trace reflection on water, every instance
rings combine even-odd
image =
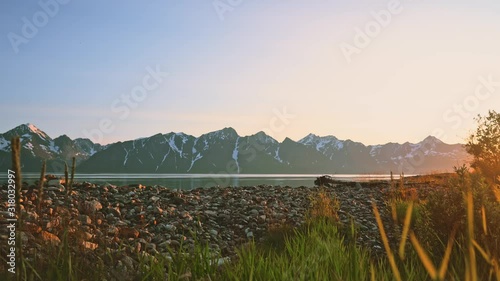
[[[313,186],[316,178],[321,175],[303,174],[205,174],[75,174],[75,181],[80,182],[84,181],[101,184],[125,185],[130,184],[159,185],[172,188],[189,189],[200,187],[223,186],[250,186],[266,184],[267,185],[276,185],[297,187],[302,186]],[[330,176],[336,179],[346,181],[390,180],[390,175],[376,174],[377,175],[359,174],[338,174]],[[39,178],[39,173],[23,173],[23,180],[32,183]],[[0,175],[0,182],[6,182],[6,175]],[[395,179],[399,178],[395,175]]]

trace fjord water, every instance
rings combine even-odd
[[[127,185],[130,184],[159,185],[171,188],[185,189],[189,189],[201,187],[224,186],[250,186],[266,184],[267,185],[276,185],[296,187],[303,186],[313,186],[316,178],[322,175],[312,174],[75,174],[75,181],[80,183],[84,181],[99,184]],[[386,180],[390,179],[390,175],[382,174],[336,174],[331,176],[336,179],[344,181],[355,181]],[[39,178],[39,173],[25,173],[22,180],[31,183]],[[1,176],[0,182],[6,182],[8,178]]]

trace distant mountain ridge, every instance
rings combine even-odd
[[[17,136],[21,137],[21,150],[22,170],[28,172],[40,171],[42,160],[47,160],[47,167],[48,171],[57,172],[63,171],[65,160],[70,166],[72,157],[76,157],[78,164],[86,160],[91,156],[107,147],[102,145],[93,143],[91,140],[82,138],[71,140],[68,136],[63,135],[53,139],[44,132],[32,124],[23,124],[0,135],[0,168],[7,169],[11,167],[11,150],[10,141],[12,137]]]
[[[461,144],[446,144],[434,137],[430,136],[415,144],[407,142],[403,144],[391,143],[380,145],[367,145],[349,140],[340,140],[333,136],[319,136],[310,134],[296,142],[287,137],[282,143],[261,131],[251,136],[239,136],[233,128],[226,128],[196,137],[182,133],[157,134],[149,137],[103,145],[97,144],[88,139],[70,139],[66,134],[53,139],[32,124],[24,124],[0,135],[0,167],[6,169],[10,167],[10,140],[13,135],[21,136],[23,172],[39,172],[42,159],[48,160],[48,172],[61,172],[65,161],[69,164],[73,156],[77,157],[78,172],[87,173],[213,173],[236,174],[271,173],[310,173],[315,174],[386,173],[390,171],[410,173],[425,173],[435,171],[451,171],[453,167],[468,161],[469,156]]]

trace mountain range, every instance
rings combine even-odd
[[[250,136],[239,136],[233,128],[226,128],[196,137],[182,133],[157,134],[149,137],[103,145],[95,143],[88,139],[79,138],[72,140],[66,134],[53,139],[44,132],[31,124],[23,124],[0,135],[0,168],[6,170],[11,166],[10,139],[16,135],[21,137],[21,146],[22,170],[26,172],[40,172],[41,160],[47,160],[47,172],[63,172],[65,162],[69,164],[73,155],[77,160],[77,171],[83,173],[196,173],[253,174],[258,173],[277,174],[282,173],[343,174],[403,172],[413,174],[440,171],[451,171],[453,167],[469,161],[469,157],[462,144],[446,144],[431,135],[418,143],[389,143],[381,145],[367,145],[349,140],[340,140],[333,136],[318,136],[311,133],[298,141],[287,138],[280,143],[262,131]]]

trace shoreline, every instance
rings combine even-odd
[[[320,174],[108,174],[105,173],[101,174],[75,174],[75,181],[103,185],[132,185],[141,184],[151,186],[157,185],[174,189],[178,189],[189,190],[199,188],[209,188],[215,186],[252,186],[265,184],[266,185],[276,185],[297,187],[313,185],[316,179],[326,175]],[[391,174],[332,174],[327,176],[332,178],[339,182],[360,182],[364,183],[374,181],[390,181]],[[24,185],[32,185],[37,183],[41,173],[24,173],[22,179]],[[64,181],[64,177],[61,173],[52,174],[48,173],[58,180]],[[0,185],[5,184],[8,176],[0,175]],[[406,175],[405,179],[416,177],[426,176],[424,175]],[[399,180],[400,175],[394,174],[394,180]]]

